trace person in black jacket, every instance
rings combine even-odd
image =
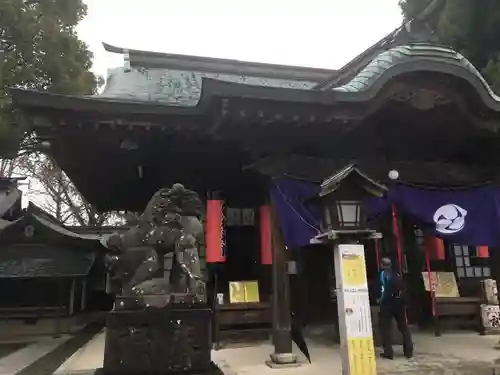
[[[383,358],[390,359],[394,359],[394,353],[391,342],[391,327],[392,319],[396,320],[397,326],[403,338],[403,345],[404,355],[408,358],[413,357],[413,344],[406,318],[405,310],[406,304],[406,295],[404,282],[400,274],[392,270],[392,264],[390,258],[382,258],[382,269],[380,273],[380,296],[379,300],[380,306],[380,313],[379,317],[380,331],[381,338],[384,351],[380,354]]]

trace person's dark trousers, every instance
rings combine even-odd
[[[404,355],[410,359],[413,355],[413,344],[410,331],[406,321],[404,305],[396,301],[391,303],[383,303],[381,304],[379,320],[381,338],[384,351],[383,356],[387,358],[394,358],[394,353],[391,341],[391,327],[392,319],[396,319],[397,326],[402,336],[403,342],[403,347]]]

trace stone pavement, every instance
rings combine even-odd
[[[0,359],[0,375],[14,375],[27,367],[42,357],[48,354],[67,341],[71,336],[63,336],[58,338],[47,337],[25,338],[25,340],[31,340],[31,343],[24,347]]]
[[[88,372],[97,368],[101,368],[103,365],[103,361],[105,338],[105,331],[103,330],[94,337],[94,338],[77,351],[57,369],[53,374],[56,375],[78,372]]]
[[[414,335],[415,347],[415,358],[409,361],[402,356],[401,348],[395,347],[397,358],[393,361],[381,359],[377,361],[378,374],[395,375],[403,374],[414,375],[420,374],[431,375],[493,375],[494,361],[500,357],[500,351],[493,349],[494,344],[499,341],[499,336],[480,336],[474,333],[447,333],[440,337],[435,337],[431,334],[423,334],[419,333]],[[272,369],[264,364],[272,350],[272,346],[268,343],[264,343],[228,348],[213,352],[212,358],[223,371],[225,375],[275,375],[283,372],[283,375],[312,375],[330,373],[341,374],[341,363],[338,346],[311,338],[307,341],[311,350],[312,364],[308,364],[305,358],[300,358],[302,366],[298,367],[282,369]],[[95,368],[102,367],[105,333],[101,332],[91,341],[72,356],[55,374],[91,374]],[[299,349],[295,348],[295,352],[299,353]]]

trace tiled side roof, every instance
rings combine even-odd
[[[89,252],[79,251],[72,249],[59,248],[31,245],[33,246],[13,246],[5,248],[0,248],[0,278],[27,278],[50,277],[59,277],[82,276],[87,275],[95,260],[95,255]]]
[[[116,68],[109,73],[106,86],[100,97],[110,99],[117,99],[135,101],[157,102],[175,106],[195,106],[200,98],[203,78],[208,78],[237,83],[258,86],[309,90],[315,86],[317,82],[292,80],[275,78],[256,77],[237,75],[157,68],[148,68],[134,69]]]

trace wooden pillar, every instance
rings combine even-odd
[[[87,297],[87,279],[84,277],[82,280],[82,288],[81,299],[80,308],[82,312],[85,311],[86,307]]]
[[[64,286],[64,278],[63,280],[62,278],[57,280],[57,291],[56,289],[57,297],[57,307],[55,323],[55,331],[54,338],[59,338],[61,335],[61,317],[64,298],[64,292],[63,294]]]
[[[74,277],[71,281],[71,285],[69,299],[68,314],[69,316],[73,315],[74,311],[75,298],[76,286],[76,280]]]
[[[289,283],[287,271],[287,251],[285,247],[284,240],[276,214],[275,208],[271,204],[271,223],[273,251],[272,262],[272,287],[273,291],[272,296],[273,324],[273,338],[274,352],[271,356],[272,364],[289,364],[297,362],[297,356],[293,355],[292,350],[291,325],[290,299],[289,292]]]

